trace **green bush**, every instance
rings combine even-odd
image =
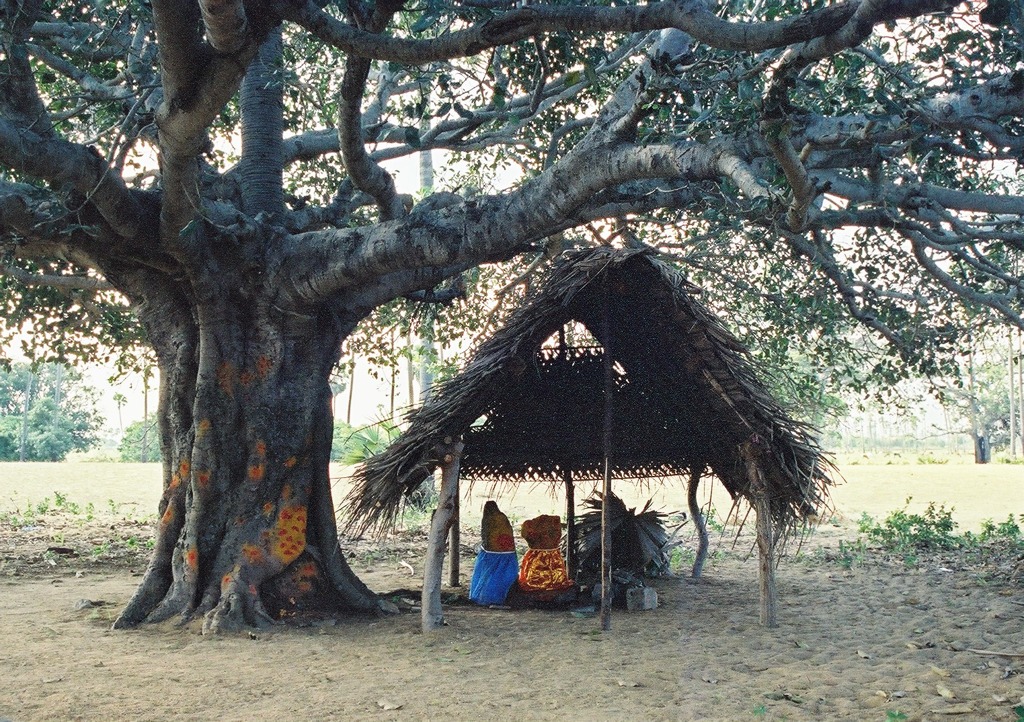
[[[869,542],[877,545],[888,551],[905,554],[914,551],[926,551],[957,548],[964,545],[965,538],[955,533],[957,524],[952,518],[953,508],[946,509],[944,505],[936,506],[934,502],[930,502],[922,514],[910,513],[906,509],[912,499],[908,498],[903,508],[890,513],[883,522],[878,523],[866,515],[862,516],[859,525],[859,531],[866,536]]]
[[[1022,531],[1019,524],[1011,513],[1005,521],[997,524],[990,520],[983,521],[982,525],[982,529],[978,537],[979,541],[984,542],[1005,540],[1014,541],[1021,541]],[[1019,516],[1021,523],[1024,523],[1024,513]]]

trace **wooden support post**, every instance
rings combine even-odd
[[[421,624],[423,632],[429,632],[440,628],[444,623],[441,595],[441,583],[446,541],[455,511],[458,494],[458,479],[461,456],[464,445],[461,440],[446,439],[439,455],[442,460],[442,474],[438,505],[433,515],[428,538],[428,546],[424,569],[424,578],[421,599]]]
[[[691,471],[688,483],[688,504],[690,515],[698,534],[698,548],[695,561],[692,568],[692,576],[695,580],[700,578],[708,554],[709,544],[709,538],[706,521],[697,500],[697,493],[702,471],[694,467]]]
[[[458,479],[456,477],[455,487],[453,517],[449,534],[449,586],[458,587],[461,585],[460,580],[460,496]]]
[[[603,360],[604,390],[603,448],[604,462],[604,470],[602,490],[602,513],[601,517],[602,537],[602,553],[601,574],[602,586],[600,616],[601,629],[608,632],[611,627],[612,580],[612,551],[611,528],[608,510],[608,499],[611,494],[613,422],[614,416],[613,402],[614,382],[612,348],[612,333],[610,317],[609,281],[606,274],[604,278],[604,298],[601,341],[604,347]]]
[[[575,544],[575,491],[571,470],[567,469],[562,472],[565,486],[566,506],[566,549],[567,573],[570,579],[576,579],[577,569],[577,552]]]
[[[740,448],[741,456],[745,459],[756,518],[756,536],[759,558],[760,604],[760,623],[769,628],[778,627],[777,614],[778,595],[775,574],[775,563],[776,559],[775,540],[771,511],[771,502],[760,464],[760,456],[763,450],[760,439],[755,435],[748,441],[743,443]]]
[[[760,622],[763,626],[774,628],[778,626],[777,615],[777,589],[775,575],[775,552],[774,533],[770,510],[770,504],[766,495],[762,493],[756,497],[755,503],[757,542],[759,554],[760,602]]]
[[[603,484],[601,525],[602,533],[601,580],[602,587],[601,592],[600,622],[602,631],[609,631],[611,627],[612,581],[612,551],[611,528],[608,511],[608,498],[611,492],[610,475],[610,461],[606,458]]]

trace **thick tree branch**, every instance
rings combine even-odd
[[[610,147],[597,146],[572,152],[542,174],[510,194],[458,201],[438,210],[411,213],[407,220],[379,224],[363,229],[338,229],[292,236],[285,250],[289,260],[282,269],[281,285],[306,302],[325,299],[373,278],[425,268],[463,268],[508,257],[535,242],[567,227],[567,218],[573,218],[601,191],[632,180],[667,178],[690,182],[730,177],[755,198],[771,197],[739,155],[739,149],[727,143],[706,145],[682,143],[675,145],[634,146],[628,143]]]
[[[995,194],[949,189],[926,183],[916,183],[900,185],[888,184],[877,185],[854,180],[836,171],[812,171],[811,176],[817,185],[827,187],[827,192],[861,203],[871,202],[903,208],[916,209],[931,203],[947,209],[966,212],[997,214],[1006,214],[1019,217],[1024,215],[1024,196],[1005,194]]]
[[[50,136],[53,132],[52,124],[35,82],[25,42],[32,24],[42,8],[39,0],[29,0],[25,2],[5,2],[0,5],[0,21],[3,31],[0,35],[0,113],[21,127],[30,129],[39,136]]]
[[[242,156],[239,165],[243,210],[253,216],[261,212],[269,214],[280,214],[284,211],[283,172],[281,147],[283,130],[283,75],[281,66],[282,36],[280,28],[275,28],[262,44],[243,81],[240,94]]]
[[[246,41],[246,35],[248,31],[248,21],[242,0],[200,0],[199,4],[207,38],[212,48],[218,52],[230,55],[240,50]]]
[[[392,176],[371,159],[365,148],[361,107],[363,95],[372,62],[365,57],[353,56],[348,58],[339,94],[339,108],[338,135],[340,151],[350,178],[355,186],[375,198],[383,221],[401,217],[404,211],[401,201],[398,197]],[[372,32],[382,32],[394,14],[378,10],[370,20],[368,29]]]
[[[775,22],[730,22],[720,19],[698,0],[684,0],[680,2],[656,2],[641,6],[617,7],[557,6],[532,5],[507,11],[469,28],[452,32],[434,40],[419,40],[379,37],[344,24],[323,12],[312,0],[293,4],[287,0],[279,0],[277,7],[282,16],[302,26],[322,40],[346,52],[373,59],[419,64],[474,55],[485,50],[542,34],[568,30],[585,33],[612,32],[639,32],[672,28],[682,30],[701,42],[720,49],[756,51],[804,42],[842,31],[865,2],[846,2]],[[862,11],[854,28],[859,28],[860,17],[867,16],[875,23],[947,9],[952,4],[947,0],[883,0],[871,6],[873,12]]]
[[[115,232],[124,239],[137,239],[152,220],[152,208],[143,195],[127,188],[119,176],[112,172],[104,159],[91,149],[59,139],[47,139],[29,131],[20,130],[0,118],[0,162],[15,170],[46,181],[55,189],[72,188],[84,197],[85,202],[92,204]]]
[[[103,279],[88,276],[66,275],[36,274],[12,267],[0,263],[0,275],[6,275],[26,285],[35,285],[70,290],[88,290],[92,291],[107,290],[112,290],[113,286]]]

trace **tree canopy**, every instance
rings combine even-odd
[[[1024,154],[1024,14],[1017,2],[959,3],[949,0],[865,0],[765,3],[760,0],[520,4],[503,0],[175,0],[83,2],[4,0],[0,7],[0,294],[4,309],[2,342],[20,338],[40,358],[92,355],[145,338],[161,369],[160,442],[166,467],[162,522],[152,569],[119,624],[203,613],[211,630],[276,615],[271,587],[313,557],[348,608],[373,607],[364,587],[325,550],[334,546],[325,478],[330,442],[328,378],[344,341],[373,309],[402,298],[420,305],[450,300],[479,285],[500,300],[568,245],[645,245],[678,261],[739,330],[794,366],[815,368],[823,381],[862,384],[865,373],[889,378],[954,369],[965,326],[1024,321],[1024,203],[1018,169]],[[442,150],[449,170],[423,198],[397,192],[395,161]],[[487,264],[508,263],[520,277],[487,285]]]

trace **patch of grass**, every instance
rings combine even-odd
[[[862,540],[859,539],[853,542],[845,542],[839,539],[837,562],[841,567],[848,570],[853,568],[854,565],[863,562],[866,552],[866,548]]]
[[[906,714],[896,710],[887,710],[885,720],[885,722],[901,722],[906,720],[909,718]]]

